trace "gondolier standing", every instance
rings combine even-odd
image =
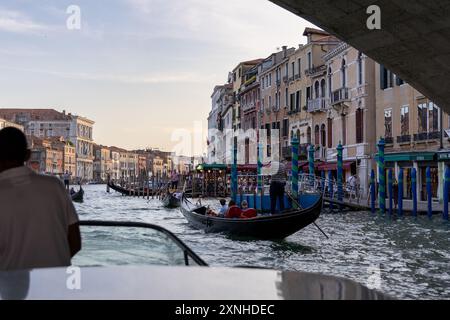
[[[271,210],[271,214],[275,214],[277,199],[279,200],[280,212],[284,211],[284,199],[285,189],[287,178],[286,165],[282,162],[272,162],[272,174],[270,188]]]
[[[64,184],[64,185],[67,190],[69,190],[70,184],[70,178],[71,176],[69,172],[67,170],[63,176]]]

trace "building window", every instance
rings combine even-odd
[[[285,77],[288,78],[289,76],[289,65],[287,62],[285,65]]]
[[[287,87],[285,90],[285,104],[286,108],[289,108],[289,91]]]
[[[396,82],[397,86],[400,86],[404,84],[405,83],[400,77],[396,75]]]
[[[300,78],[301,76],[301,69],[302,71],[301,66],[301,59],[298,59],[298,74]]]
[[[321,129],[321,146],[324,147],[326,146],[326,129],[325,124],[322,124]]]
[[[319,125],[316,125],[315,128],[315,145],[320,145],[320,129]]]
[[[385,138],[391,138],[393,137],[392,126],[392,109],[387,109],[384,111],[384,115],[385,133]]]
[[[289,129],[289,121],[288,119],[284,119],[283,122],[283,137],[288,137]]]
[[[311,134],[312,136],[311,127],[308,127],[307,130],[307,144],[311,145],[312,139]]]
[[[270,72],[269,77],[269,85],[267,86],[271,87],[272,83],[272,75]]]
[[[299,111],[300,110],[301,96],[301,91],[297,91],[296,94],[296,101],[295,105],[296,111]]]
[[[342,88],[345,88],[347,84],[346,73],[346,63],[345,59],[342,60],[341,73],[341,78]]]
[[[329,97],[331,100],[332,94],[332,71],[330,67],[328,70],[328,89]]]
[[[295,74],[295,62],[296,61],[292,62],[292,78],[294,78]]]
[[[319,93],[320,87],[319,83],[317,80],[314,85],[315,98],[319,98],[320,96],[320,91]]]
[[[418,129],[419,133],[432,133],[440,131],[439,120],[439,108],[432,102],[426,102],[418,105]]]
[[[363,129],[363,122],[364,116],[363,118],[364,112],[362,109],[357,109],[356,112],[356,143],[363,143],[364,138]]]
[[[333,126],[333,119],[329,118],[327,119],[328,129],[328,148],[332,148],[333,144],[333,140],[332,138],[333,134],[332,130]]]
[[[404,136],[409,135],[409,106],[403,106],[401,109],[401,135]]]
[[[311,52],[308,52],[307,56],[308,60],[308,69],[312,69],[312,56]]]
[[[293,93],[290,96],[290,110],[292,111],[296,110],[296,95],[297,94]]]
[[[326,83],[325,79],[322,79],[321,82],[321,97],[324,98],[325,98],[326,92]]]
[[[347,144],[346,137],[347,139],[346,132],[346,115],[342,115],[342,144],[345,145]]]
[[[392,72],[386,68],[385,69],[384,65],[380,65],[380,87],[382,90],[393,87],[394,80],[394,76]]]
[[[358,54],[358,84],[361,85],[363,84],[363,63],[362,54],[360,51]]]

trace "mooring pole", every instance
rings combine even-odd
[[[292,194],[294,198],[298,201],[299,195],[298,174],[299,170],[299,142],[298,140],[295,136],[291,142],[292,146],[292,175],[291,179],[292,187]],[[297,204],[294,202],[293,204],[293,208],[297,208]]]
[[[430,167],[427,167],[426,172],[426,184],[428,205],[427,206],[428,215],[429,219],[432,219],[432,213],[433,215],[432,208],[432,192],[431,175],[431,171]]]
[[[413,216],[417,218],[417,172],[416,168],[413,168],[412,171],[411,175],[412,187],[413,205]]]
[[[400,169],[398,179],[398,214],[399,216],[403,216],[403,201],[404,193],[403,195],[404,181],[404,170],[402,169]]]
[[[330,204],[330,210],[333,210],[333,203],[332,203],[334,196],[333,177],[331,169],[328,173],[328,183],[329,195],[330,201],[329,206]]]
[[[376,171],[372,170],[371,173],[370,191],[371,201],[371,211],[374,215],[376,213],[376,209],[375,205],[376,199],[376,189],[375,172]]]
[[[449,205],[449,201],[450,181],[450,167],[446,166],[445,170],[444,187],[444,195],[443,200],[444,198],[443,216],[444,220],[449,220],[449,210],[448,212]]]
[[[237,140],[235,137],[234,139],[233,156],[232,175],[231,179],[232,187],[231,185],[232,198],[235,203],[237,201],[238,185],[238,181],[237,162]]]
[[[313,188],[314,187],[315,173],[315,168],[314,164],[315,160],[315,149],[313,145],[310,145],[309,150],[309,171],[311,187]]]
[[[379,203],[380,213],[384,215],[386,212],[386,187],[385,164],[385,141],[382,137],[378,144],[378,156],[379,178],[379,198],[378,196]]]
[[[393,212],[393,200],[394,196],[393,191],[393,174],[392,169],[389,169],[388,174],[388,183],[389,201],[389,208],[388,210],[389,216],[392,216]]]
[[[344,149],[341,143],[337,146],[337,174],[338,194],[338,201],[342,203],[343,201],[343,149]]]

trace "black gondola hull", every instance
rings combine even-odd
[[[179,208],[181,204],[181,203],[180,199],[179,199],[172,194],[167,194],[163,199],[162,197],[161,201],[164,207],[173,209],[175,208]]]
[[[284,213],[270,216],[266,216],[249,219],[228,219],[212,217],[194,212],[194,210],[198,212],[207,210],[203,207],[196,207],[191,205],[184,199],[181,204],[181,211],[190,224],[196,228],[205,230],[207,232],[221,232],[236,236],[272,240],[279,239],[283,239],[295,233],[309,225],[315,222],[320,215],[322,208],[322,197],[319,197],[316,203],[312,206],[308,208],[299,210],[291,210]]]
[[[77,202],[81,202],[79,203],[83,202],[84,198],[84,191],[81,187],[80,190],[72,195],[71,194],[72,201]]]

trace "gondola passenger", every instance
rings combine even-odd
[[[242,213],[241,207],[240,209],[232,199],[229,203],[229,208],[226,213],[225,218],[240,218]]]

